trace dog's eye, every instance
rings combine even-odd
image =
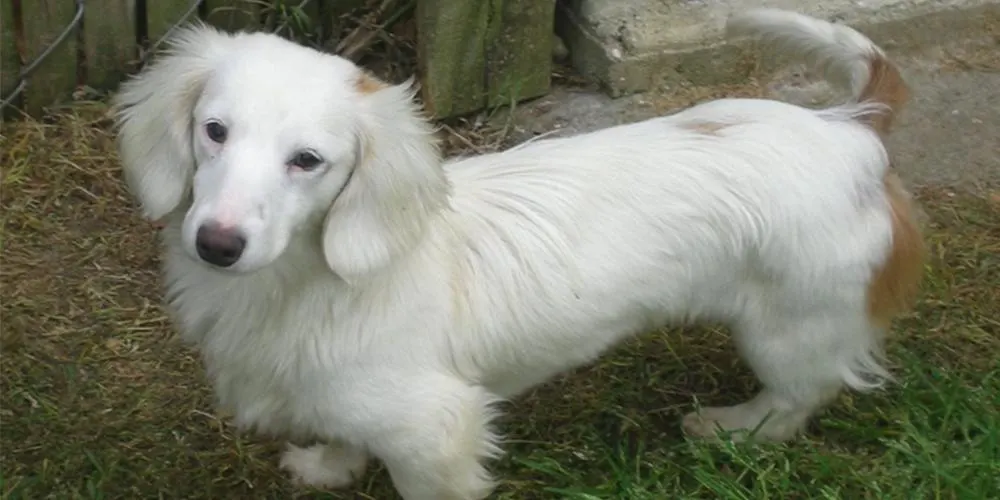
[[[207,136],[213,141],[220,144],[225,142],[228,132],[226,127],[223,124],[213,121],[206,124],[205,128]]]
[[[322,164],[322,159],[314,153],[309,151],[300,151],[291,160],[290,164],[304,170],[311,170]]]

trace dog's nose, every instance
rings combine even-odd
[[[226,228],[214,223],[206,223],[199,227],[196,236],[196,247],[198,255],[205,261],[220,267],[229,267],[238,261],[242,254],[246,245],[246,239],[237,229]]]

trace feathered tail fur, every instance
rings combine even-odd
[[[729,18],[726,28],[728,38],[749,37],[760,41],[782,52],[798,58],[823,74],[824,78],[837,88],[848,92],[854,102],[873,104],[873,111],[864,114],[860,117],[881,135],[888,134],[894,119],[908,100],[909,91],[898,69],[878,46],[867,37],[846,25],[836,24],[793,12],[775,9],[753,9]]]

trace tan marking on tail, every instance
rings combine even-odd
[[[910,92],[897,67],[883,55],[877,53],[869,61],[869,80],[858,97],[860,102],[871,101],[885,104],[889,109],[885,112],[869,114],[864,118],[869,125],[884,137],[890,132],[894,119],[902,110],[909,98]]]
[[[868,288],[868,314],[874,324],[884,328],[888,327],[893,317],[909,309],[915,301],[923,276],[926,252],[921,230],[917,221],[915,208],[909,194],[896,174],[890,171],[884,178],[884,188],[889,201],[892,218],[892,245],[887,260],[876,273]]]

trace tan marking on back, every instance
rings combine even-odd
[[[911,308],[915,301],[923,277],[926,253],[923,237],[916,216],[916,211],[910,196],[895,173],[891,171],[885,176],[883,183],[890,207],[892,218],[892,245],[886,261],[876,273],[868,288],[868,314],[873,323],[880,327],[887,328],[893,317]]]
[[[718,132],[732,125],[730,124],[706,121],[691,121],[689,122],[684,122],[679,124],[679,127],[690,131],[705,135],[717,136]]]

